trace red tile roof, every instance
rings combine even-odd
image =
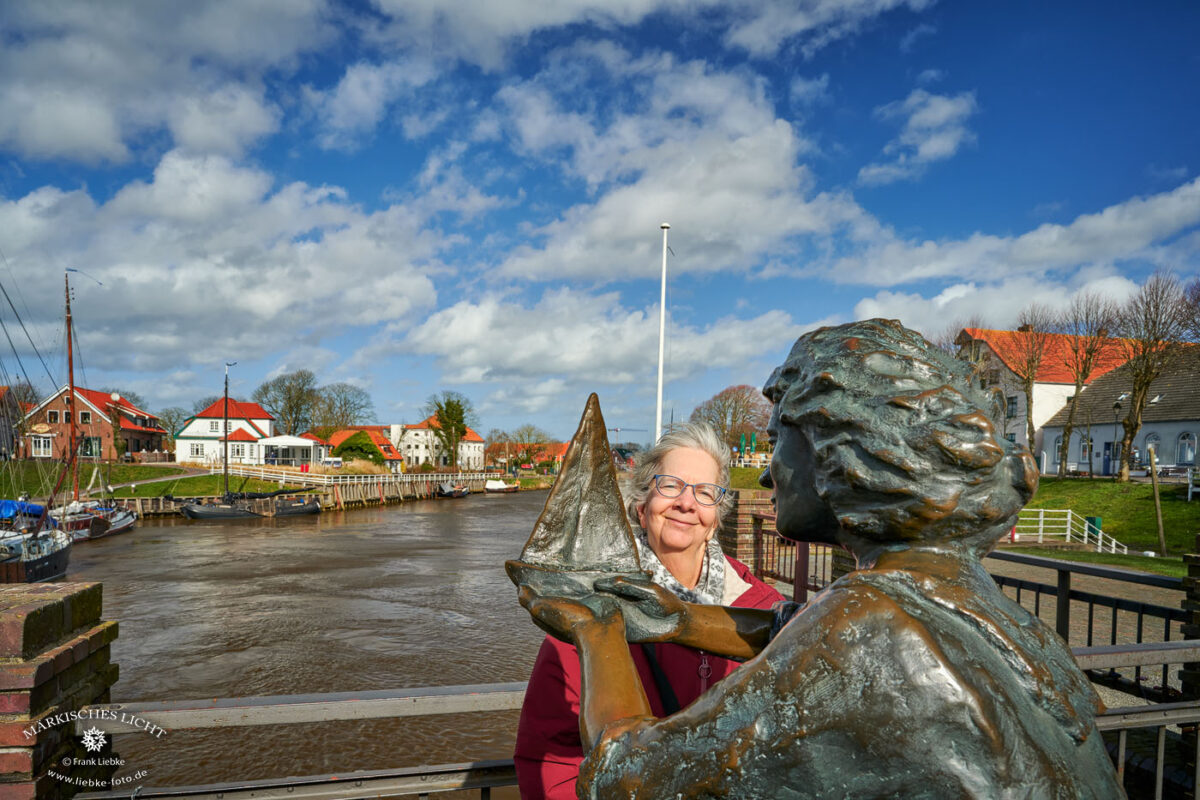
[[[318,443],[329,447],[330,443],[322,439],[309,431],[304,433],[300,434],[300,438],[304,438]]]
[[[402,456],[398,454],[388,438],[374,430],[363,430],[363,428],[350,428],[337,431],[330,436],[329,442],[335,449],[351,437],[360,432],[365,433],[374,445],[379,449],[385,460],[390,461],[402,460]]]
[[[404,426],[408,429],[426,429],[439,428],[435,416],[431,416],[418,423]],[[471,428],[467,427],[466,432],[460,441],[475,442],[484,442],[483,438]]]
[[[226,439],[222,439],[222,441],[227,440],[231,442],[257,442],[258,438],[241,427],[231,432]]]
[[[1074,377],[1067,364],[1071,351],[1071,340],[1081,338],[1063,334],[1048,334],[1045,351],[1036,378],[1038,383],[1074,384]],[[1024,349],[1021,332],[974,328],[964,328],[958,340],[966,336],[985,343],[1009,370],[1019,372]],[[1128,358],[1121,339],[1110,338],[1105,340],[1095,366],[1088,380],[1090,382],[1123,364]]]
[[[258,404],[250,402],[240,402],[230,398],[228,417],[238,419],[260,419],[275,420],[272,416]],[[200,418],[224,418],[223,398],[219,398],[210,405],[194,416]]]
[[[110,405],[116,405],[123,413],[157,420],[158,417],[135,406],[122,396],[118,395],[117,399],[113,400],[113,394],[87,389],[77,385],[74,390],[86,399],[96,407],[107,411]]]

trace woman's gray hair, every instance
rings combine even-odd
[[[639,526],[637,508],[646,502],[652,487],[654,475],[661,474],[663,462],[669,453],[681,447],[702,450],[712,457],[718,468],[718,485],[729,489],[731,451],[709,424],[689,422],[678,426],[662,436],[654,446],[637,454],[634,469],[625,491],[626,509],[631,525]],[[718,510],[723,510],[731,500],[727,490],[718,506]]]

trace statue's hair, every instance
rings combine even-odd
[[[624,492],[627,513],[632,525],[638,525],[637,507],[645,502],[651,490],[654,475],[661,473],[664,460],[671,451],[681,448],[689,448],[701,450],[709,454],[718,466],[718,484],[728,489],[730,474],[730,449],[708,424],[689,422],[675,427],[661,437],[654,446],[637,454],[633,473]],[[731,499],[727,491],[718,507],[718,520]]]
[[[963,541],[978,549],[990,548],[1001,531],[1007,530],[1036,487],[1037,473],[1028,450],[999,436],[996,424],[1002,409],[998,392],[981,390],[966,365],[893,320],[876,319],[816,330],[801,337],[763,390],[776,405],[780,422],[803,432],[812,444],[816,461],[814,468],[817,494],[829,505],[847,536],[874,542]]]

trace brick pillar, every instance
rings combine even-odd
[[[87,704],[109,702],[109,689],[118,678],[118,667],[110,662],[110,644],[117,636],[117,623],[101,621],[102,588],[100,583],[13,584],[0,586],[0,800],[60,800],[81,791],[96,791],[105,788],[116,767],[62,766],[65,758],[98,760],[112,756],[110,740],[100,752],[87,752],[68,715]],[[48,773],[53,770],[85,785],[75,785]],[[88,785],[86,781],[104,781],[104,785]]]
[[[723,520],[723,524],[718,534],[719,543],[726,554],[746,564],[757,575],[760,570],[756,560],[753,514],[774,514],[770,501],[770,492],[766,490],[730,490],[732,501]],[[763,525],[764,532],[774,532],[774,520],[764,520]]]

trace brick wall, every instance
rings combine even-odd
[[[0,800],[55,800],[69,797],[82,790],[47,773],[52,768],[61,773],[63,760],[111,757],[111,743],[100,752],[86,752],[72,722],[61,716],[88,704],[109,702],[109,689],[118,677],[118,666],[110,662],[110,645],[117,635],[117,623],[101,621],[101,584],[92,583],[0,585]],[[113,767],[73,767],[68,773],[72,779],[106,780],[112,776]]]

